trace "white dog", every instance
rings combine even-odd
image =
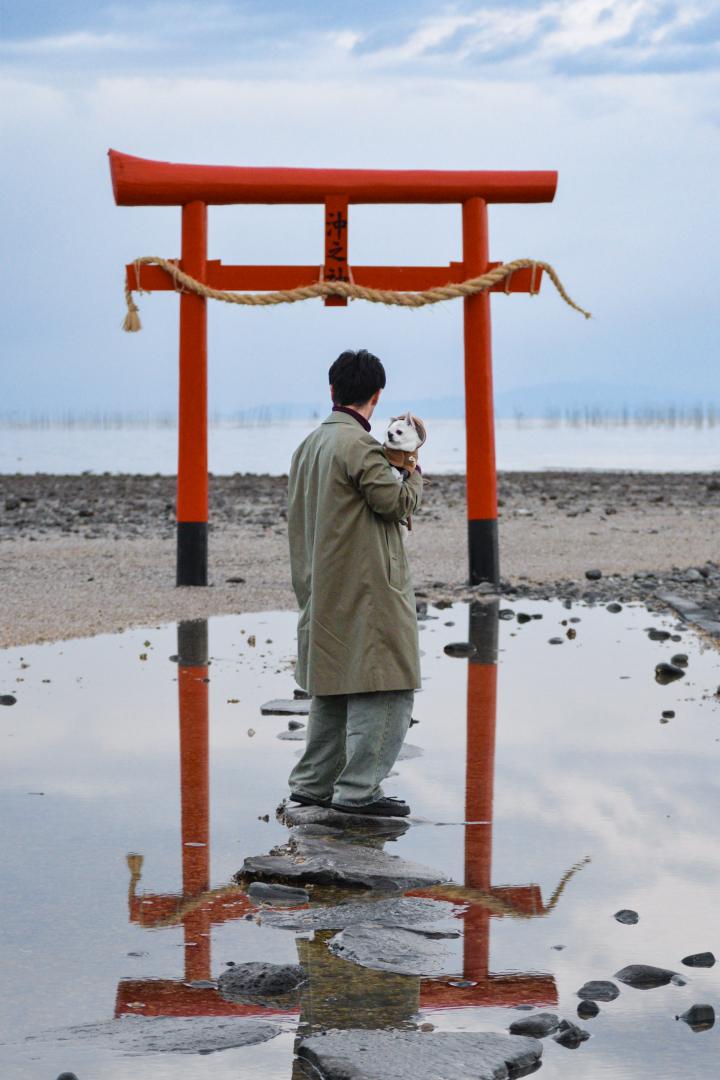
[[[406,466],[416,466],[418,448],[426,442],[426,430],[422,421],[408,412],[403,415],[391,419],[385,435],[384,445],[395,476],[401,482],[406,479],[409,472]]]

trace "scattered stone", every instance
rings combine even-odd
[[[602,571],[598,569],[591,569],[585,571],[585,575],[586,579],[595,581],[602,579]]]
[[[638,989],[645,989],[654,988],[669,984],[677,973],[670,970],[646,965],[629,965],[617,972],[614,977],[625,984]]]
[[[655,670],[655,680],[662,685],[666,685],[678,679],[683,678],[686,674],[684,669],[668,663],[663,662],[656,665]]]
[[[246,858],[235,880],[255,880],[286,883],[302,882],[308,884],[329,885],[385,892],[402,892],[431,886],[448,880],[447,876],[432,869],[369,846],[347,843],[333,837],[298,836],[292,836],[289,845],[275,850],[270,854]]]
[[[616,602],[612,602],[606,606],[606,610],[611,613],[618,613],[623,610],[622,605]]]
[[[76,1074],[71,1072],[62,1072],[57,1078],[57,1080],[78,1080]]]
[[[221,973],[218,980],[218,991],[223,1000],[238,1003],[261,1003],[287,997],[296,993],[307,980],[306,973],[300,965],[290,964],[276,964],[261,962],[248,962],[234,965]]]
[[[262,715],[308,715],[311,703],[306,699],[274,699],[262,705],[260,710]]]
[[[584,1020],[590,1019],[595,1017],[600,1013],[600,1008],[594,1000],[582,1000],[577,1007],[577,1013],[578,1017]]]
[[[293,692],[293,698],[300,700],[310,700],[311,697],[312,696],[302,689],[296,688]]]
[[[178,1018],[133,1016],[125,1016],[120,1019],[88,1024],[29,1036],[28,1041],[51,1041],[71,1045],[80,1041],[86,1041],[129,1055],[143,1055],[151,1053],[187,1053],[206,1054],[265,1042],[279,1035],[282,1029],[275,1024],[243,1017],[201,1017]]]
[[[554,950],[559,951],[565,950],[566,946],[562,944],[557,944],[550,947]]]
[[[652,627],[648,629],[648,639],[655,641],[667,641],[671,636],[670,632]]]
[[[500,609],[498,612],[498,618],[502,620],[509,620],[514,618],[515,614],[514,610],[507,608],[509,609]]]
[[[671,663],[676,666],[681,667],[687,667],[689,660],[688,655],[683,653],[677,653],[671,657]]]
[[[573,628],[569,627],[566,632],[566,637],[571,640],[575,639],[577,635],[577,631]]]
[[[226,578],[226,583],[231,584],[240,584],[245,583],[246,579],[240,576],[233,576]]]
[[[663,710],[661,715],[663,719],[668,720],[674,718],[676,714],[674,710]]]
[[[304,889],[287,886],[275,883],[269,883],[256,881],[251,883],[247,890],[247,895],[254,901],[276,905],[277,904],[300,905],[309,903],[310,894]]]
[[[558,1032],[553,1035],[553,1040],[563,1047],[570,1049],[575,1049],[583,1042],[590,1038],[590,1033],[571,1022],[563,1019],[560,1023]]]
[[[509,1026],[509,1032],[514,1035],[528,1036],[534,1038],[541,1039],[557,1030],[559,1026],[559,1018],[555,1013],[542,1012],[514,1021]]]
[[[715,1020],[715,1013],[714,1008],[710,1005],[701,1004],[699,1005],[693,1005],[689,1010],[675,1018],[683,1021],[690,1026],[693,1031],[698,1032],[709,1030],[714,1026]]]
[[[639,920],[639,916],[636,911],[629,909],[622,909],[615,913],[614,918],[620,923],[627,925],[633,925],[637,924]]]
[[[614,1000],[618,997],[620,992],[617,986],[612,982],[603,980],[594,980],[585,983],[577,992],[577,996],[586,1001],[596,1001],[609,1002]]]
[[[290,719],[287,726],[289,731],[297,731],[303,729],[305,725],[300,721],[294,719]]]
[[[521,624],[527,623],[527,622],[531,621],[532,617],[531,615],[523,612],[519,612],[516,616],[516,621]]]
[[[548,640],[548,644],[559,645],[564,643],[564,639],[560,637],[553,637]]]
[[[683,964],[690,967],[695,967],[708,968],[713,967],[716,961],[714,954],[710,951],[689,955],[682,959]]]
[[[8,706],[12,706],[17,702],[17,698],[11,694],[4,694],[0,696],[0,705]]]
[[[357,1030],[350,1029],[312,1036],[301,1041],[297,1052],[300,1059],[308,1062],[324,1080],[405,1080],[412,1077],[420,1077],[424,1080],[503,1080],[511,1076],[525,1075],[536,1067],[542,1055],[542,1044],[537,1040],[497,1033],[481,1032],[476,1033],[443,1031]]]
[[[369,969],[405,975],[437,978],[457,970],[456,950],[448,946],[448,940],[456,939],[461,935],[458,929],[447,930],[387,927],[373,923],[352,925],[342,930],[329,942],[328,947],[335,955]]]
[[[305,741],[306,737],[306,732],[303,730],[289,729],[280,732],[276,734],[276,738],[283,741]]]
[[[457,642],[447,644],[443,650],[446,655],[457,658],[465,658],[474,656],[476,652],[475,646],[470,642]]]

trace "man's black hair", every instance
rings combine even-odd
[[[349,350],[342,352],[329,369],[329,381],[333,389],[333,400],[336,405],[348,406],[366,404],[378,390],[386,386],[386,377],[383,365],[379,359],[365,349],[356,351]]]

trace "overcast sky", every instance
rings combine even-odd
[[[272,0],[242,3],[94,3],[83,0],[3,0],[1,105],[4,157],[3,358],[0,411],[173,411],[177,385],[177,298],[165,292],[139,298],[144,329],[138,336],[121,333],[123,264],[142,254],[179,255],[179,209],[115,207],[105,154],[109,147],[144,157],[216,164],[400,168],[559,169],[558,194],[551,205],[491,207],[491,258],[535,257],[553,262],[571,294],[596,315],[587,323],[547,288],[539,298],[495,296],[492,300],[496,389],[572,380],[658,386],[667,392],[720,401],[717,339],[720,5],[709,0],[669,3],[647,0],[569,0],[435,3],[368,0],[349,6]],[[211,407],[227,412],[262,403],[323,399],[328,364],[343,347],[368,347],[387,362],[393,398],[414,399],[462,393],[461,309],[457,303],[415,313],[355,303],[335,310],[315,302],[268,311],[210,307]],[[210,256],[228,262],[321,263],[324,237],[320,207],[222,208],[210,210]],[[459,208],[414,206],[392,211],[377,206],[350,209],[350,262],[444,263],[461,257]]]

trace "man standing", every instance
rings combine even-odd
[[[297,683],[312,696],[305,752],[290,776],[291,800],[306,805],[328,806],[348,813],[405,816],[411,809],[400,799],[384,796],[381,783],[395,763],[410,722],[415,689],[420,686],[419,647],[414,593],[399,523],[420,506],[423,482],[413,465],[406,481],[398,483],[380,443],[370,435],[370,420],[386,381],[383,364],[366,350],[343,352],[328,371],[334,410],[297,448],[290,467],[288,517],[292,582],[299,606]]]

